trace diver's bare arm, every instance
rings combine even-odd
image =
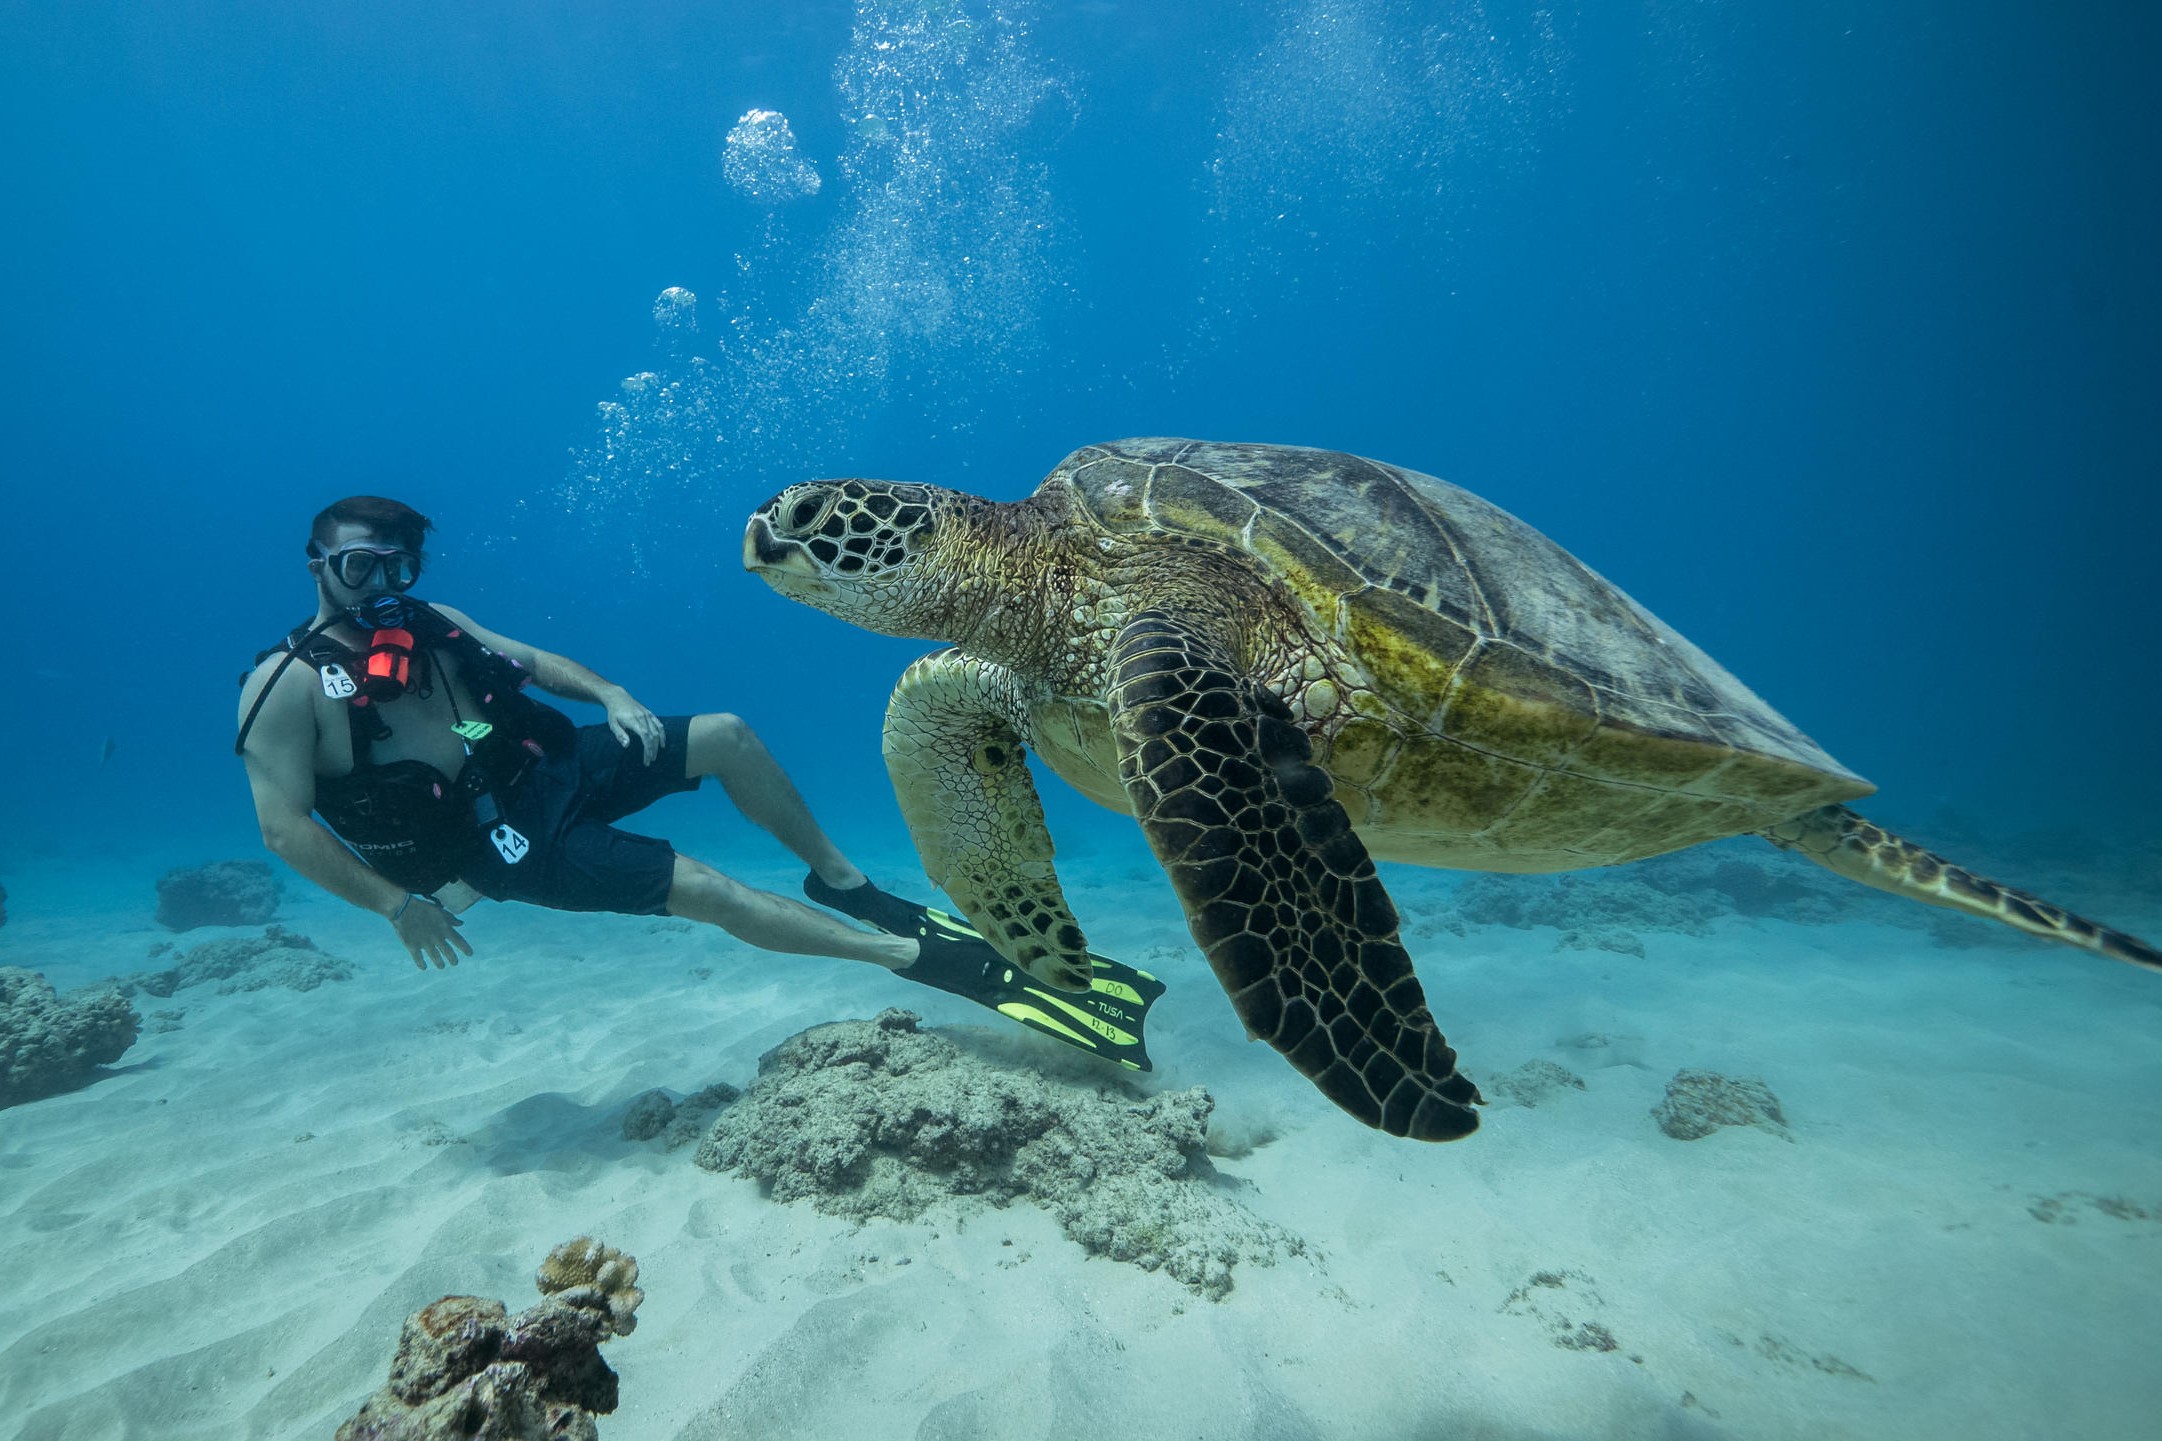
[[[406,892],[366,865],[317,819],[304,815],[297,824],[288,824],[275,832],[265,828],[265,842],[287,865],[322,888],[359,907],[389,918],[406,902]]]
[[[316,739],[313,702],[305,675],[289,670],[257,716],[243,754],[264,845],[308,879],[355,905],[389,917],[404,901],[406,892],[368,867],[311,814],[315,799],[314,754]],[[242,692],[243,717],[267,676],[261,671]]]
[[[569,658],[497,634],[475,623],[470,617],[447,605],[432,603],[436,610],[492,650],[517,660],[533,677],[535,683],[552,694],[607,707],[628,697],[628,691]]]
[[[367,866],[311,814],[316,799],[314,761],[317,740],[314,692],[306,677],[288,672],[261,708],[243,752],[260,827],[266,846],[309,880],[356,905],[387,918],[417,968],[455,966],[461,954],[472,955],[472,946],[457,932],[462,922],[438,905],[413,905],[404,889]],[[242,713],[245,717],[270,672],[266,664],[242,691]]]
[[[567,698],[607,706],[628,696],[624,688],[599,676],[588,668],[566,657],[535,649],[529,651],[530,659],[519,657],[541,687],[553,694]]]
[[[331,831],[310,816],[300,825],[281,829],[271,848],[289,865],[315,883],[354,904],[385,916],[416,966],[424,971],[431,962],[438,968],[457,965],[461,955],[472,956],[473,948],[458,931],[464,922],[437,903],[416,903],[406,892],[362,863]]]

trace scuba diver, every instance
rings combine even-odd
[[[417,967],[447,966],[472,953],[459,913],[480,896],[565,910],[675,916],[711,924],[762,950],[860,960],[989,1007],[1028,1027],[1133,1069],[1150,1070],[1141,1026],[1162,982],[1099,956],[1092,990],[1068,994],[1013,969],[964,920],[881,891],[826,837],[784,771],[743,719],[728,713],[659,717],[625,690],[576,662],[485,629],[457,609],[414,597],[431,520],[396,500],[356,495],[317,514],[306,549],[317,600],[315,615],[260,655],[242,685],[237,753],[244,760],[265,845],[309,881],[388,920]],[[879,930],[867,932],[794,900],[745,885],[660,840],[617,829],[613,823],[670,794],[694,789],[713,775],[736,807],[808,865],[807,896]],[[529,687],[603,708],[605,724],[582,726],[528,694]]]

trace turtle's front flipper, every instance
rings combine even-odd
[[[1093,977],[1088,944],[1063,895],[1053,865],[1053,846],[1028,768],[1013,680],[1003,668],[948,649],[924,657],[907,669],[893,692],[885,720],[883,750],[898,802],[927,874],[999,953],[1032,977],[1060,990],[1088,991]]]
[[[1773,844],[1797,852],[1842,876],[1900,896],[2002,922],[2031,934],[2076,945],[2127,962],[2162,970],[2162,952],[2133,936],[2104,927],[2025,892],[1982,878],[1878,827],[1844,806],[1832,805],[1813,810],[1760,833]]]
[[[1398,916],[1325,773],[1310,763],[1310,745],[1282,703],[1236,670],[1227,647],[1162,611],[1148,611],[1128,622],[1113,651],[1110,699],[1123,779],[1132,808],[1184,904],[1190,927],[1251,1035],[1268,1041],[1344,1110],[1387,1133],[1427,1140],[1457,1139],[1477,1127],[1478,1089],[1455,1070],[1455,1055],[1435,1026],[1398,933]]]

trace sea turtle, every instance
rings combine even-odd
[[[1842,804],[1873,791],[1697,648],[1537,531],[1479,497],[1432,477],[1345,453],[1152,437],[1086,447],[1067,457],[1026,500],[1005,504],[926,485],[836,478],[791,485],[751,516],[743,560],[781,593],[880,633],[952,642],[908,667],[890,699],[883,746],[900,805],[929,875],[1008,959],[1048,985],[1087,986],[1087,943],[1061,892],[1025,749],[1093,800],[1138,818],[1240,1020],[1356,1118],[1397,1136],[1450,1140],[1475,1128],[1478,1094],[1432,1021],[1373,859],[1485,871],[1544,872],[1624,862],[1750,832],[1863,883],[2152,967],[2162,956],[2145,943],[1979,877],[1872,825]]]

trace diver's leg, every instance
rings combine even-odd
[[[672,881],[666,904],[668,914],[715,925],[748,944],[770,951],[827,956],[871,962],[893,970],[907,967],[919,959],[920,947],[915,939],[863,931],[804,904],[745,885],[696,860],[679,854],[675,859]]]
[[[818,825],[793,784],[750,727],[739,717],[725,712],[694,716],[689,723],[686,774],[715,776],[742,815],[772,835],[808,865],[828,885],[838,890],[849,890],[865,882],[864,874],[838,850]]]

